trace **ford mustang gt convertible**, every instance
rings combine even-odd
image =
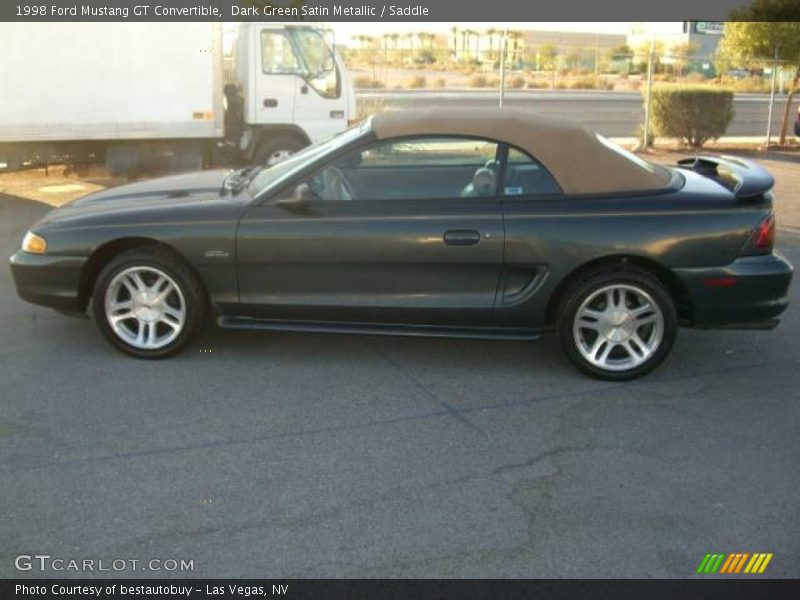
[[[678,327],[771,329],[787,305],[792,267],[776,250],[771,175],[754,163],[732,157],[698,156],[668,167],[654,165],[577,125],[543,118],[521,109],[493,109],[397,111],[379,114],[324,143],[305,149],[274,166],[204,171],[137,182],[91,194],[47,214],[29,230],[10,263],[20,297],[65,312],[92,314],[109,343],[134,357],[159,358],[180,352],[211,316],[225,328],[532,340],[547,332],[555,332],[568,359],[590,376],[613,380],[635,379],[657,367],[671,351]]]

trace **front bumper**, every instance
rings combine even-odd
[[[788,293],[794,268],[779,252],[767,255],[742,257],[723,267],[673,269],[688,290],[692,305],[692,324],[697,327],[729,327],[739,325],[745,326],[772,321],[786,309],[789,298]]]
[[[66,312],[80,312],[84,311],[79,294],[81,273],[88,258],[84,257],[31,254],[20,250],[10,257],[10,264],[18,295],[25,301],[45,306]]]

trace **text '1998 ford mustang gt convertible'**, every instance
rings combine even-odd
[[[543,118],[522,110],[494,109],[399,111],[380,114],[322,144],[307,148],[276,165],[231,171],[211,170],[134,183],[89,195],[51,212],[31,228],[10,264],[21,298],[71,313],[90,310],[108,341],[128,354],[145,358],[166,357],[184,348],[211,313],[221,327],[255,329],[511,339],[533,339],[554,330],[568,358],[582,371],[604,379],[629,380],[653,370],[670,353],[679,325],[707,328],[773,328],[787,305],[792,266],[774,249],[775,221],[772,205],[773,177],[754,163],[731,157],[699,156],[670,167],[656,166],[579,126]]]

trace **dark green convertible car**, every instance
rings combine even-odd
[[[255,329],[511,339],[533,339],[554,330],[569,360],[589,375],[612,380],[632,379],[653,370],[670,352],[678,327],[769,329],[786,307],[793,267],[774,249],[773,178],[759,166],[737,158],[700,156],[669,167],[653,165],[577,125],[542,118],[521,109],[387,111],[320,145],[304,149],[276,166],[196,172],[129,184],[86,196],[54,211],[32,227],[10,264],[21,298],[66,312],[92,313],[105,336],[114,346],[138,358],[170,356],[185,347],[212,314],[221,327]]]

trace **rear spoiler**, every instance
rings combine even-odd
[[[680,159],[677,163],[679,167],[689,169],[706,177],[713,179],[733,192],[737,199],[744,199],[760,196],[772,189],[774,182],[773,176],[766,170],[752,161],[730,156],[717,156],[704,155],[693,158]]]

